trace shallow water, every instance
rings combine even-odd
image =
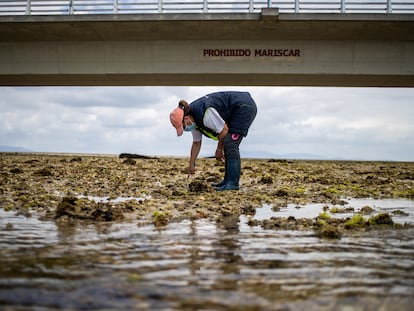
[[[269,310],[406,310],[410,310],[414,301],[414,229],[369,231],[345,235],[341,240],[325,240],[317,238],[312,231],[274,231],[246,225],[247,217],[231,218],[216,224],[207,220],[187,221],[171,224],[160,230],[150,226],[139,226],[134,222],[87,224],[80,222],[65,224],[29,218],[0,210],[0,310],[80,310]],[[409,214],[400,220],[414,223],[414,203],[406,200],[361,202],[357,200],[348,204],[356,209],[368,204],[376,210],[402,210]],[[283,217],[290,213],[300,213],[299,217],[310,217],[305,213],[319,213],[322,206],[308,206],[300,208],[289,206],[276,214]],[[271,217],[273,213],[269,206],[257,210],[256,218]]]
[[[368,217],[373,216],[379,213],[388,213],[391,215],[394,222],[402,224],[406,223],[410,224],[414,224],[414,200],[398,199],[386,199],[378,200],[367,198],[362,199],[347,199],[341,200],[346,203],[343,205],[337,205],[322,203],[316,203],[303,205],[289,204],[285,207],[279,207],[279,211],[275,211],[272,205],[265,204],[262,208],[257,210],[254,218],[259,220],[268,219],[272,217],[287,217],[292,216],[296,218],[314,218],[324,211],[324,207],[333,208],[353,208],[355,212],[348,212],[332,213],[331,216],[338,218],[344,218],[351,217],[365,206],[371,207],[374,211]]]

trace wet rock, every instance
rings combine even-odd
[[[165,226],[169,223],[170,219],[169,215],[163,212],[159,211],[155,211],[152,216],[154,226],[158,227]]]
[[[316,230],[317,236],[321,238],[334,239],[340,239],[342,235],[339,229],[336,227],[332,225],[327,224],[320,227]]]
[[[225,218],[230,217],[233,215],[233,210],[230,208],[226,206],[224,206],[220,208],[220,211],[222,217],[224,217],[219,219],[221,219]]]
[[[22,172],[24,171],[19,168],[12,168],[11,170],[10,168],[10,173],[15,174],[19,174],[24,173]]]
[[[327,212],[323,212],[319,214],[315,219],[315,221],[321,223],[325,223],[327,221],[331,220],[331,216]]]
[[[256,209],[254,205],[250,204],[247,204],[243,205],[241,209],[243,214],[248,215],[255,215],[256,213]]]
[[[275,194],[278,197],[285,197],[289,196],[290,192],[288,188],[282,188],[278,190],[277,190]]]
[[[40,161],[37,159],[32,159],[24,161],[25,164],[33,164],[31,165],[39,163]]]
[[[110,221],[119,220],[123,219],[123,215],[121,211],[113,208],[110,204],[106,203],[97,203],[74,197],[64,197],[60,203],[59,203],[55,213],[55,220],[63,217],[67,217],[71,219],[91,220],[96,221]]]
[[[369,219],[368,221],[370,225],[393,225],[394,223],[391,217],[388,213],[381,213],[377,215],[370,218]]]
[[[263,229],[280,229],[281,227],[282,222],[279,217],[278,219],[273,218],[268,220],[266,219],[260,222],[261,225]]]
[[[212,176],[210,176],[206,178],[206,182],[211,184],[212,183],[217,183],[221,181],[220,177],[216,175]]]
[[[410,180],[414,180],[414,173],[412,172],[403,172],[399,173],[397,177],[400,179]]]
[[[350,219],[345,222],[344,227],[344,228],[349,230],[350,229],[364,228],[367,226],[367,222],[365,218],[360,214],[356,214]]]
[[[363,214],[364,215],[368,215],[372,213],[373,211],[374,213],[374,209],[369,206],[366,206],[362,207],[360,211],[362,215]]]
[[[272,184],[273,182],[273,177],[269,175],[264,175],[266,176],[262,176],[262,177],[259,181],[259,183],[264,184]]]
[[[144,155],[128,153],[121,153],[119,156],[120,159],[124,158],[133,159],[156,159],[156,157],[153,157]]]
[[[206,192],[211,191],[211,189],[210,185],[202,180],[194,180],[190,182],[188,186],[190,192],[198,192],[196,193],[202,192]]]
[[[136,161],[135,160],[131,158],[128,158],[121,163],[129,165],[135,165],[136,163]]]
[[[340,199],[338,199],[334,198],[331,202],[331,204],[336,205],[340,205],[342,206],[348,204],[348,202],[344,200]]]
[[[171,195],[174,196],[185,196],[186,194],[186,192],[182,190],[176,189],[174,190],[173,190]]]
[[[101,205],[96,208],[96,209],[92,211],[90,219],[92,219],[96,221],[113,221],[123,219],[123,217],[122,213],[118,210],[113,209],[110,205]]]
[[[273,212],[279,212],[281,209],[281,207],[279,206],[273,206],[272,209]]]
[[[332,207],[330,210],[331,213],[347,213],[354,212],[354,208],[353,207],[341,208],[336,207]]]
[[[52,176],[52,171],[48,168],[44,168],[39,170],[38,170],[33,173],[34,176],[44,176],[42,177]]]
[[[250,218],[252,219],[248,219],[247,224],[250,226],[258,226],[260,225],[260,221],[256,219]]]
[[[402,216],[409,216],[409,213],[405,212],[401,210],[396,210],[392,212],[393,215]]]
[[[282,229],[284,230],[289,229],[293,229],[296,222],[295,218],[291,216],[292,217],[287,218],[283,217],[272,217],[271,219],[265,220],[262,221],[262,227],[265,229]]]
[[[316,181],[323,185],[330,185],[334,183],[333,180],[333,178],[325,177],[323,176],[318,178],[317,177]]]
[[[58,205],[55,214],[55,218],[59,218],[63,216],[68,216],[73,217],[71,216],[76,216],[76,203],[78,199],[74,197],[64,197],[60,203]]]
[[[285,159],[270,159],[269,158],[268,163],[287,163],[289,162]]]
[[[294,216],[290,216],[287,218],[287,222],[296,222],[296,218]]]

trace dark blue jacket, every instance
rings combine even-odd
[[[216,109],[229,128],[229,132],[246,136],[249,128],[255,117],[257,112],[256,104],[248,92],[241,92],[232,91],[228,92],[218,92],[209,94],[194,101],[190,104],[191,113],[199,130],[204,134],[211,137],[208,133],[212,133],[211,129],[205,127],[203,120],[206,110],[211,107]]]

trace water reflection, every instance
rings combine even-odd
[[[230,290],[236,290],[238,284],[240,272],[240,267],[243,263],[243,260],[241,256],[241,251],[238,237],[240,232],[239,229],[239,217],[230,216],[228,217],[224,217],[217,225],[222,232],[219,236],[216,243],[213,244],[214,248],[214,257],[219,264],[219,272],[222,276],[222,279],[218,279],[214,287],[215,289]]]
[[[0,305],[6,310],[106,309],[139,310],[339,310],[347,309],[376,310],[411,310],[414,294],[414,229],[373,231],[348,235],[338,241],[320,240],[310,231],[274,231],[248,226],[246,217],[225,217],[217,223],[202,220],[173,223],[160,230],[150,226],[139,226],[133,222],[126,222],[94,225],[81,222],[62,222],[40,221],[0,210]],[[393,207],[386,207],[375,205],[375,209],[388,208],[403,208],[412,215],[413,209],[399,204]]]

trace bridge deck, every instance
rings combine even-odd
[[[34,16],[0,16],[0,85],[298,85],[321,86],[395,86],[414,87],[414,14],[320,14],[316,13],[296,14],[280,13],[269,8],[261,13],[153,14]],[[202,53],[206,49],[228,49],[235,51],[240,48],[249,49],[255,54],[256,49],[292,48],[300,50],[300,57],[226,57],[207,57]]]
[[[329,14],[309,13],[291,14],[285,13],[264,15],[259,13],[210,13],[208,14],[161,14],[121,15],[78,15],[56,16],[0,16],[0,41],[90,41],[103,40],[107,41],[136,40],[232,40],[292,40],[303,39],[326,40],[399,40],[410,41],[414,40],[414,14]]]

